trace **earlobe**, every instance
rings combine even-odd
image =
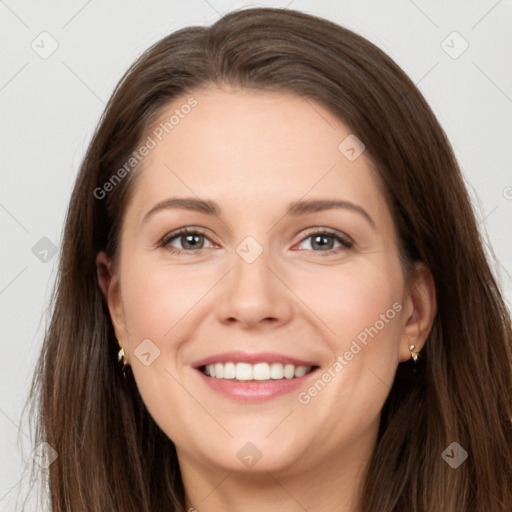
[[[424,346],[432,327],[437,310],[436,289],[434,280],[430,270],[424,263],[418,262],[414,264],[414,269],[409,284],[408,301],[410,305],[408,309],[408,316],[405,322],[402,332],[400,350],[400,361],[405,361],[411,358],[411,353],[410,346],[413,345],[415,353],[419,353]]]

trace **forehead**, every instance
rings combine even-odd
[[[371,203],[378,209],[383,207],[382,199],[371,163],[364,152],[355,159],[349,159],[344,151],[354,136],[348,126],[317,102],[289,93],[214,87],[183,95],[164,108],[148,134],[155,140],[155,146],[146,157],[136,187],[134,205],[141,215],[144,204],[171,196],[191,195],[254,207],[286,204],[304,197],[341,196],[345,199],[366,204]]]

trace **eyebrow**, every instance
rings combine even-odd
[[[288,205],[285,215],[290,215],[295,217],[311,213],[333,209],[346,209],[358,213],[364,217],[375,231],[376,225],[373,219],[364,208],[349,201],[332,199],[312,199],[294,202]],[[149,217],[160,211],[170,209],[181,209],[199,212],[208,215],[217,216],[221,216],[221,209],[218,204],[210,200],[204,200],[193,198],[172,198],[161,201],[154,206],[143,216],[142,223],[146,222]]]

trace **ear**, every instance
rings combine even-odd
[[[405,361],[411,358],[410,345],[414,345],[414,352],[420,352],[424,345],[431,330],[437,310],[436,289],[434,280],[431,271],[424,263],[416,262],[412,271],[408,286],[406,298],[405,316],[406,320],[402,331],[400,347],[400,362]]]
[[[104,251],[97,253],[96,262],[97,274],[98,282],[106,301],[118,343],[125,348],[125,356],[128,357],[127,342],[127,333],[125,325],[125,320],[122,305],[119,281],[119,276],[114,272],[112,263]]]

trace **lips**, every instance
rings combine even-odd
[[[319,367],[315,362],[274,353],[262,353],[226,352],[213,355],[194,362],[191,366],[196,370],[201,380],[208,388],[224,396],[237,401],[250,402],[259,402],[271,399],[291,392],[304,384],[305,380],[311,377]]]

